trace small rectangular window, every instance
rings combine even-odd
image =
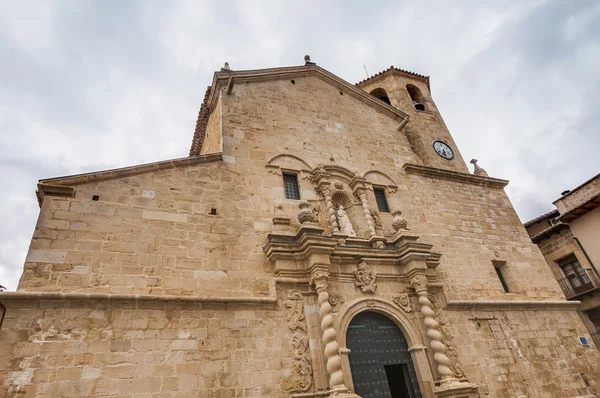
[[[299,188],[298,184],[297,175],[284,173],[283,176],[285,195],[286,199],[293,199],[300,200]]]
[[[379,211],[384,212],[390,212],[389,207],[386,198],[385,194],[385,190],[380,188],[374,188],[374,193],[378,207]]]
[[[509,293],[509,290],[506,282],[503,275],[500,267],[495,266],[494,268],[499,279],[505,292],[505,293]]]

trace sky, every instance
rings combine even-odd
[[[391,65],[431,76],[432,95],[465,160],[476,158],[490,176],[511,180],[506,190],[523,222],[553,209],[552,200],[600,172],[600,1],[404,1],[400,2],[352,1],[200,1],[120,0],[24,1],[0,0],[0,261],[0,285],[15,290],[39,211],[34,192],[39,179],[125,166],[187,156],[199,107],[214,72],[227,60],[234,70],[300,65],[307,53],[317,64],[352,84],[380,71]]]

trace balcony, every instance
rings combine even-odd
[[[593,269],[582,269],[582,273],[573,274],[558,280],[559,283],[567,299],[570,299],[580,295],[600,288],[600,280]]]

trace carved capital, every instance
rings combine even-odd
[[[329,273],[326,271],[316,271],[311,274],[310,279],[310,284],[315,286],[315,291],[319,292],[323,290],[327,290],[328,286],[328,281]]]
[[[424,290],[426,291],[427,289],[427,285],[425,277],[421,275],[418,275],[410,279],[409,283],[409,287],[412,287],[417,293]]]

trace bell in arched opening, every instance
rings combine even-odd
[[[425,110],[425,108],[424,104],[420,103],[416,101],[413,101],[413,106],[414,106],[416,110],[423,111]]]

